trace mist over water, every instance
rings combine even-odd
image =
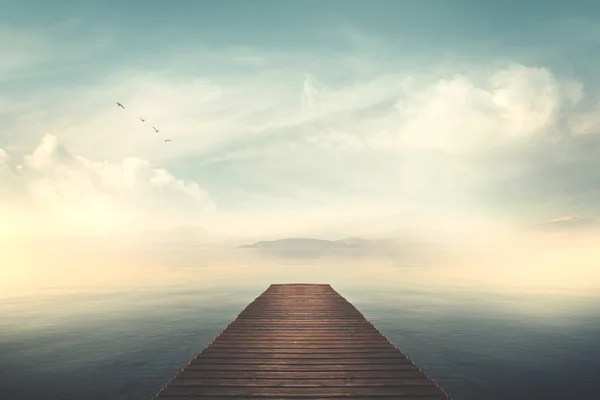
[[[553,265],[548,256],[520,254],[529,267],[511,257],[498,257],[499,248],[481,247],[472,251],[469,259],[442,247],[422,253],[341,251],[282,251],[184,246],[105,246],[83,245],[71,247],[71,251],[41,245],[34,251],[12,246],[12,268],[4,270],[0,293],[0,385],[5,399],[149,399],[271,283],[328,283],[357,307],[374,324],[456,399],[594,399],[600,385],[595,379],[600,366],[600,297],[596,294],[598,271],[581,261],[590,257],[580,247],[552,252]],[[568,275],[555,267],[578,253],[580,262],[569,264]]]
[[[149,399],[271,283],[330,283],[457,400],[600,399],[600,101],[599,2],[533,1],[379,1],[376,5],[358,0],[142,2],[40,1],[1,0],[0,13],[0,400]],[[287,238],[290,246],[237,247],[244,244]]]

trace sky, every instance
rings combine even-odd
[[[596,232],[600,209],[600,3],[589,1],[392,1],[181,1],[170,4],[160,1],[0,1],[0,239],[139,235],[196,238],[200,241],[249,241],[294,236],[333,238],[356,236],[380,238],[413,232],[440,232],[454,238],[482,233],[507,236],[515,231]]]

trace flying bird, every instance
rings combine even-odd
[[[143,118],[139,117],[139,118],[142,122],[146,122],[145,121]]]
[[[117,106],[122,108],[125,109],[125,108],[121,103],[117,102],[116,101]]]
[[[157,134],[159,131],[154,125],[153,128]]]
[[[165,143],[169,142],[173,142],[169,139],[165,139]]]

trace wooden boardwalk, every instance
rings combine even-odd
[[[328,285],[298,284],[272,285],[249,305],[228,327],[156,395],[157,400],[277,398],[285,399],[350,398],[425,400],[450,399],[445,393],[399,350],[392,344],[353,306]]]

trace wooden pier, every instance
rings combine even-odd
[[[274,284],[248,305],[234,321],[156,395],[155,400],[223,399],[352,398],[420,400],[450,399],[446,393],[385,337],[350,303],[328,285],[304,284]]]

